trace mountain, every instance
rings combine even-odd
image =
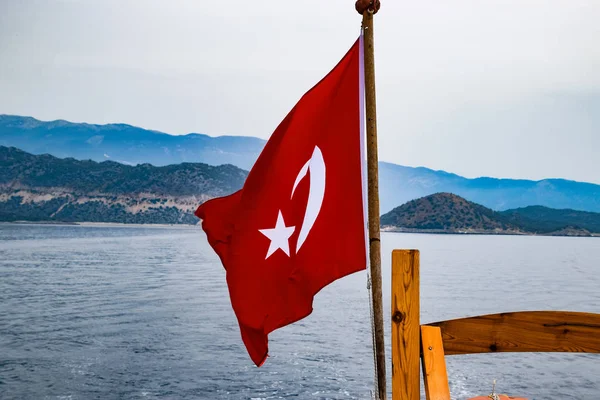
[[[89,160],[81,161],[70,158],[61,159],[50,155],[34,155],[18,149],[0,146],[0,221],[28,220],[33,221],[149,223],[180,223],[195,224],[199,220],[192,214],[199,204],[211,198],[229,194],[241,188],[247,176],[247,172],[232,165],[213,166],[200,163],[186,163],[158,167],[147,164],[131,166],[111,161],[97,162]],[[449,193],[439,193],[412,200],[380,217],[385,228],[434,232],[521,233],[576,235],[580,236],[600,233],[600,214],[566,209],[561,210],[538,206],[525,207],[498,212]]]
[[[592,212],[585,212],[568,209],[560,209],[560,210],[539,206],[530,206],[528,207],[508,210],[501,213],[510,223],[517,224],[530,231],[538,233],[546,233],[569,228],[578,228],[587,230],[596,233],[600,232],[600,214]]]
[[[130,165],[148,163],[158,166],[188,162],[201,162],[212,165],[231,164],[247,170],[251,167],[265,144],[264,140],[252,137],[230,136],[211,137],[207,135],[194,133],[178,136],[140,128],[124,124],[97,125],[84,123],[74,123],[62,120],[43,122],[31,117],[0,115],[0,145],[17,147],[33,154],[51,154],[57,157],[69,157],[99,161],[111,160]]]
[[[449,232],[460,232],[464,231],[477,232],[504,232],[508,231],[519,232],[517,225],[508,224],[501,214],[490,209],[450,193],[438,193],[410,201],[381,216],[381,225],[385,227],[404,228],[418,230],[427,230]]]
[[[64,121],[43,122],[30,117],[0,115],[0,145],[14,146],[35,154],[48,153],[58,157],[70,157],[100,161],[108,159],[128,164],[148,163],[159,166],[185,162],[200,162],[211,165],[231,164],[246,170],[250,169],[266,142],[258,138],[229,136],[213,137],[197,134],[175,136],[122,124],[97,125],[73,123]],[[422,167],[416,168],[381,162],[379,171],[380,183],[380,207],[384,214],[399,204],[438,192],[450,192],[495,210],[503,210],[538,205],[560,209],[566,208],[584,211],[600,212],[600,185],[557,179],[545,179],[540,181],[485,178],[468,179],[445,171],[436,171]]]
[[[31,220],[38,221],[156,223],[197,223],[198,219],[192,214],[198,205],[208,199],[229,194],[241,188],[248,172],[231,165],[212,166],[198,163],[186,163],[161,167],[145,164],[130,166],[110,161],[100,163],[93,161],[79,161],[71,158],[61,159],[48,155],[33,155],[17,149],[0,146],[0,221]]]
[[[444,233],[533,234],[579,236],[600,235],[600,213],[582,212],[566,209],[561,210],[538,206],[507,210],[503,212],[497,212],[451,193],[438,193],[410,201],[381,216],[381,225],[387,230],[398,231]]]
[[[505,210],[536,205],[559,209],[572,209],[585,211],[600,212],[600,185],[572,181],[561,179],[546,179],[538,181],[507,179],[485,178],[468,179],[445,171],[436,171],[425,168],[413,168],[387,163],[381,163],[379,168],[381,208],[382,212],[386,212],[392,209],[395,205],[435,193],[444,192],[454,193],[469,200],[495,210]]]

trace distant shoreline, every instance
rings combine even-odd
[[[600,234],[566,234],[544,233],[536,233],[513,231],[501,231],[479,230],[449,230],[427,229],[399,228],[395,227],[382,227],[381,232],[402,233],[448,235],[478,235],[501,236],[534,236],[557,237],[600,237]]]
[[[157,228],[169,228],[192,229],[197,227],[197,225],[191,224],[150,224],[152,223],[144,224],[129,223],[107,222],[72,222],[50,221],[1,221],[0,224],[29,225],[43,225],[66,226],[98,227],[129,227],[134,228],[138,227]]]
[[[382,226],[380,232],[420,234],[449,235],[475,235],[498,236],[534,236],[557,237],[600,237],[600,234],[591,234],[587,235],[581,234],[550,234],[513,231],[460,230],[419,229],[406,228],[388,227]],[[35,225],[75,226],[90,227],[114,227],[137,228],[163,228],[186,229],[194,229],[199,228],[199,224],[141,224],[108,222],[72,222],[50,221],[2,221],[0,224]]]

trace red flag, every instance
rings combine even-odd
[[[239,323],[242,338],[253,361],[260,367],[268,356],[268,333],[311,314],[314,295],[334,280],[366,268],[366,225],[363,183],[364,169],[362,117],[363,102],[362,67],[362,49],[360,38],[331,72],[303,96],[274,132],[251,171],[242,189],[229,196],[211,200],[201,205],[196,212],[210,244],[219,256],[226,270],[231,302]]]

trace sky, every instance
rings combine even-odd
[[[358,36],[361,18],[354,9],[354,0],[285,0],[262,2],[243,0],[0,0],[0,113],[32,116],[42,120],[62,119],[100,124],[119,122],[175,134],[191,133],[255,136],[267,139],[297,100],[337,63]],[[531,179],[554,177],[600,183],[600,0],[424,0],[418,1],[382,0],[382,10],[375,16],[375,52],[380,160],[406,165],[441,169],[468,177],[486,176]]]

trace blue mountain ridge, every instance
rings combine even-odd
[[[90,159],[96,161],[110,160],[131,165],[147,163],[158,166],[188,162],[202,162],[212,165],[231,164],[249,170],[266,142],[260,138],[237,136],[222,136],[216,137],[195,133],[177,136],[124,124],[97,125],[84,123],[74,123],[62,120],[43,122],[31,117],[0,115],[0,145],[19,148],[33,154],[50,154],[60,158],[71,157],[78,159]]]
[[[231,164],[249,170],[266,142],[256,137],[228,136],[213,137],[196,133],[177,136],[124,124],[95,125],[84,123],[74,123],[62,120],[44,122],[31,117],[0,115],[0,145],[16,147],[34,154],[47,153],[61,158],[69,157],[99,161],[110,160],[132,165],[148,163],[158,166],[188,162],[200,162],[212,165]],[[567,208],[584,211],[600,212],[600,185],[560,179],[545,179],[540,181],[490,178],[486,177],[471,179],[443,171],[437,171],[423,167],[408,167],[380,161],[380,196],[381,212],[385,213],[405,202],[439,192],[450,192],[497,211],[537,205],[561,209]]]

